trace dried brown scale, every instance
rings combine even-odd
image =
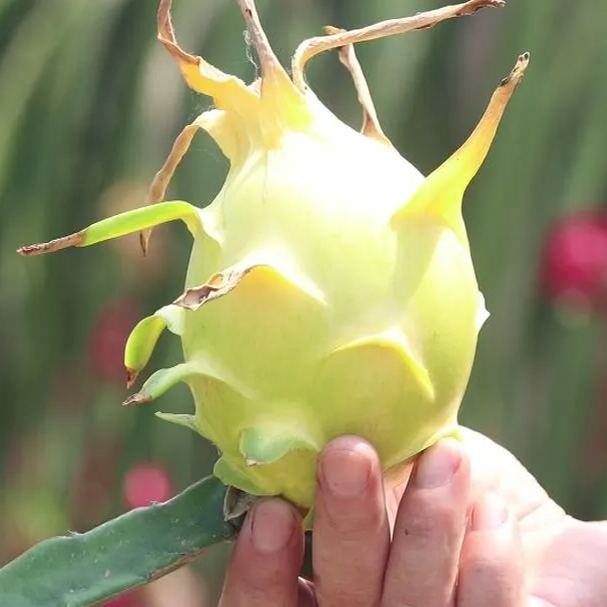
[[[404,18],[386,20],[367,27],[342,32],[330,35],[311,38],[301,43],[293,54],[292,64],[293,82],[303,91],[306,86],[303,74],[304,65],[314,56],[330,49],[384,37],[432,27],[445,20],[470,15],[483,8],[501,8],[505,6],[505,0],[472,0],[461,4],[444,7]]]
[[[123,406],[135,406],[150,403],[153,399],[140,393],[136,393],[131,396],[123,402]]]
[[[233,290],[250,270],[266,266],[259,264],[249,266],[242,268],[234,268],[227,270],[212,277],[208,282],[203,285],[186,290],[186,292],[173,302],[176,305],[192,311],[196,310],[208,302],[221,297]]]
[[[130,389],[134,384],[139,374],[137,370],[129,368],[126,368],[126,385],[127,389]]]
[[[162,201],[165,197],[166,190],[172,179],[176,169],[185,155],[188,151],[195,136],[200,129],[199,125],[193,123],[185,127],[176,138],[173,144],[171,151],[164,164],[157,173],[149,188],[147,197],[146,204],[153,204]],[[147,230],[140,233],[140,244],[143,254],[146,255],[152,231]]]
[[[178,45],[175,34],[170,13],[172,0],[161,0],[157,14],[158,18],[158,39],[169,51],[174,56],[179,57],[185,61],[195,65],[199,64],[200,58],[192,55],[186,52]]]
[[[510,84],[514,80],[518,81],[515,84],[522,78],[530,60],[530,52],[525,52],[519,56],[516,64],[509,75],[500,82],[500,87],[504,87]]]
[[[357,95],[358,100],[363,110],[363,124],[360,132],[365,135],[382,141],[391,146],[391,143],[381,129],[374,104],[371,96],[367,82],[355,52],[354,45],[348,45],[339,48],[339,56],[340,62],[344,65],[351,75]],[[346,31],[342,29],[331,26],[327,26],[323,29],[330,35]]]
[[[255,5],[251,0],[236,0],[240,7],[248,29],[253,44],[259,57],[261,65],[261,72],[264,77],[271,77],[273,72],[284,74],[284,70],[272,50],[266,35],[261,25]]]

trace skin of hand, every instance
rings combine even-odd
[[[363,440],[347,435],[328,444],[320,457],[313,537],[314,583],[298,578],[303,556],[303,534],[300,514],[290,505],[277,498],[259,500],[248,514],[233,552],[220,603],[221,607],[329,607],[347,605],[351,607],[574,607],[604,607],[607,603],[607,524],[585,523],[569,517],[555,504],[513,455],[486,437],[465,429],[463,443],[448,438],[421,454],[412,470],[401,470],[398,484],[390,474],[384,478],[374,449]]]

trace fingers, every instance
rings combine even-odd
[[[381,599],[383,577],[389,546],[389,529],[385,510],[381,467],[376,453],[368,443],[355,437],[345,436],[332,441],[320,455],[318,486],[315,508],[313,559],[316,593],[320,607],[346,606],[351,607],[378,605]]]
[[[475,506],[471,516],[470,528],[463,545],[460,562],[460,572],[458,592],[458,607],[483,607],[487,605],[494,607],[524,607],[524,580],[522,548],[516,523],[502,499],[492,494],[485,494]]]
[[[249,513],[237,540],[227,573],[224,589],[219,607],[297,607],[299,590],[298,576],[303,556],[303,534],[300,516],[290,505],[278,498],[258,501]]]
[[[418,460],[401,502],[397,516],[389,562],[386,572],[383,603],[385,607],[448,607],[453,606],[460,553],[467,522],[470,487],[470,468],[468,459],[459,443],[451,439],[445,439],[422,454]],[[485,605],[496,607],[490,602]]]

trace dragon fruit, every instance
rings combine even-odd
[[[457,435],[457,415],[473,362],[478,332],[487,315],[475,275],[461,212],[463,193],[485,158],[507,104],[528,65],[529,54],[520,55],[511,74],[500,83],[472,136],[445,162],[426,178],[399,154],[382,131],[353,44],[389,35],[431,27],[443,20],[474,13],[479,8],[503,6],[504,0],[476,0],[351,31],[327,27],[326,34],[303,42],[294,53],[291,76],[279,64],[262,29],[253,0],[238,0],[260,63],[261,77],[249,85],[183,50],[177,43],[170,17],[171,0],[161,0],[158,15],[159,39],[175,59],[190,88],[213,98],[214,108],[204,112],[180,133],[167,160],[150,187],[148,205],[99,222],[69,236],[18,250],[28,256],[74,246],[83,247],[139,230],[145,252],[153,225],[182,219],[194,238],[184,294],[135,326],[126,346],[125,361],[130,386],[146,365],[162,332],[167,329],[182,339],[184,362],[155,372],[125,404],[149,403],[180,381],[189,384],[195,403],[195,414],[156,414],[161,418],[191,428],[217,445],[221,453],[213,472],[227,484],[254,495],[281,495],[307,510],[313,502],[316,457],[328,440],[347,433],[362,436],[374,445],[387,472],[394,469],[446,435]],[[199,129],[209,133],[232,164],[223,189],[203,210],[182,201],[161,202],[175,169]],[[335,47],[353,79],[365,119],[360,133],[343,123],[321,103],[305,81],[304,66],[314,56]]]

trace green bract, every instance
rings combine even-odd
[[[190,87],[213,98],[216,105],[185,128],[149,191],[151,204],[163,199],[170,178],[196,132],[203,128],[214,138],[232,164],[219,196],[202,211],[184,202],[162,202],[107,219],[66,238],[20,249],[26,255],[72,246],[83,246],[139,230],[146,248],[152,226],[176,219],[184,220],[194,238],[185,291],[177,300],[139,323],[127,343],[125,361],[131,384],[148,361],[157,340],[165,327],[182,338],[184,363],[155,372],[127,404],[151,401],[179,381],[188,382],[196,404],[195,415],[158,414],[162,418],[190,427],[216,444],[222,452],[214,473],[224,482],[255,495],[282,495],[306,509],[312,505],[316,459],[325,442],[342,434],[357,434],[374,444],[386,469],[395,468],[443,436],[457,432],[457,414],[472,366],[478,331],[487,314],[475,277],[460,207],[465,189],[484,160],[504,110],[529,61],[523,54],[510,75],[499,85],[474,133],[459,150],[426,179],[399,154],[382,131],[351,43],[431,26],[442,20],[471,13],[484,6],[501,6],[502,0],[477,0],[350,32],[329,28],[327,35],[304,42],[294,54],[292,78],[282,69],[271,50],[250,0],[238,0],[261,63],[261,79],[248,86],[178,47],[170,20],[170,0],[160,2],[158,36],[176,60]],[[353,131],[324,107],[304,81],[303,68],[309,57],[331,48],[340,48],[340,58],[352,75],[365,116],[362,132]]]

